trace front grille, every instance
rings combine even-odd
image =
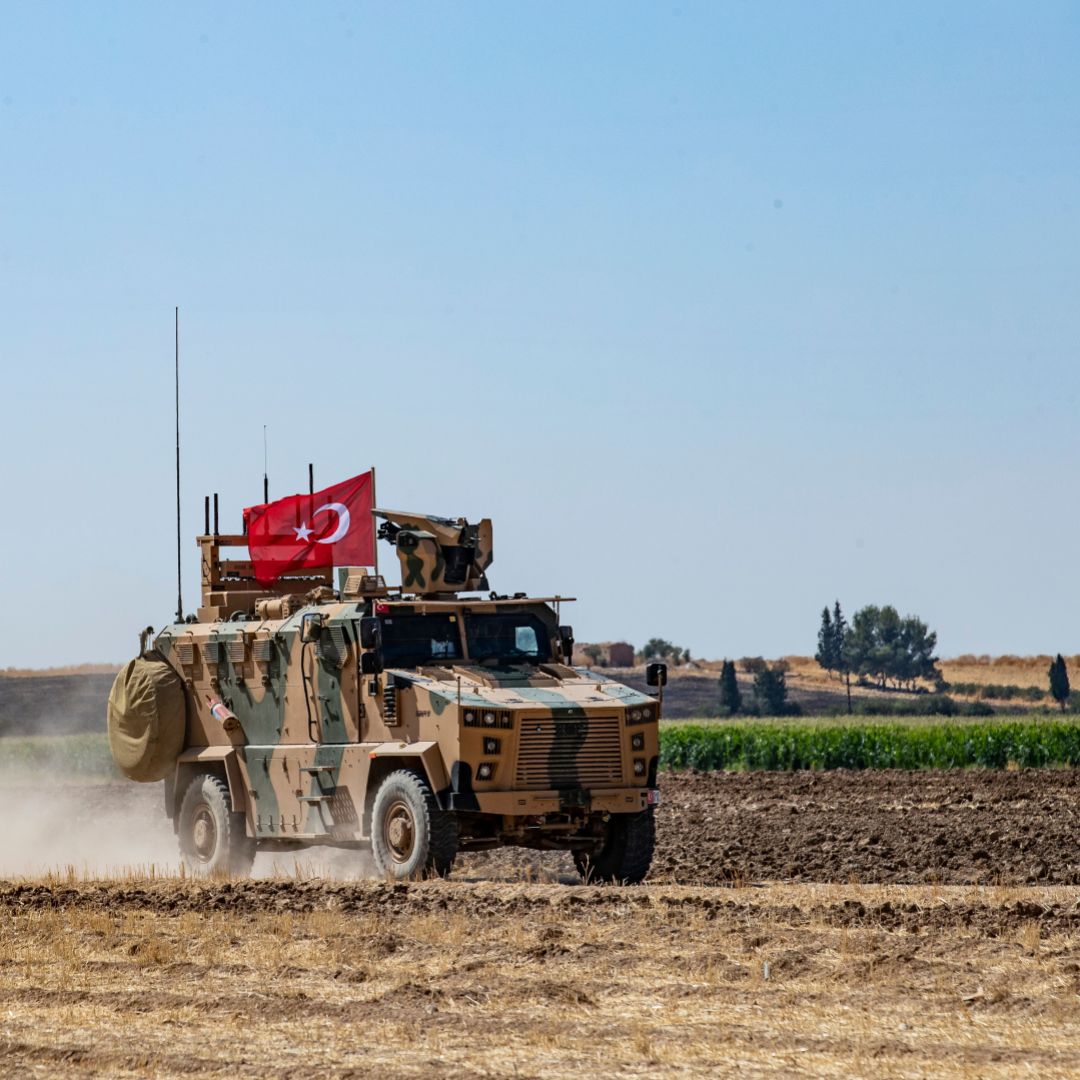
[[[620,754],[620,723],[618,717],[577,717],[556,716],[524,718],[521,722],[515,785],[522,788],[587,788],[615,784],[622,778]]]

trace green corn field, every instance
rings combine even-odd
[[[983,721],[967,720],[941,722],[919,717],[906,722],[815,720],[756,720],[671,724],[662,726],[660,764],[665,769],[732,770],[871,769],[878,768],[925,769],[968,767],[1000,768],[1080,765],[1080,722],[1041,717]],[[48,773],[59,780],[120,779],[120,775],[112,764],[105,735],[93,734],[58,737],[7,737],[0,740],[0,775]]]
[[[660,761],[662,768],[711,770],[720,769],[769,770],[832,769],[913,769],[972,767],[1003,768],[1007,767],[1070,766],[1080,764],[1080,724],[1068,721],[1023,719],[1013,722],[832,724],[755,721],[717,724],[674,724],[662,730]]]

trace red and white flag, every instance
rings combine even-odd
[[[334,566],[374,566],[375,540],[373,517],[373,479],[370,471],[312,494],[295,495],[245,509],[243,513],[250,555],[256,578],[261,584],[269,584],[287,574]]]

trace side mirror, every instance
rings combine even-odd
[[[367,651],[360,654],[360,670],[362,675],[379,675],[383,670],[383,665],[381,655],[376,651]]]
[[[558,628],[558,637],[560,645],[560,649],[564,659],[567,664],[571,664],[574,648],[574,640],[573,627],[566,625],[560,625]]]
[[[667,664],[660,662],[648,664],[646,671],[646,681],[648,686],[653,687],[661,687],[666,686],[667,680]]]
[[[313,612],[304,615],[302,619],[301,630],[301,640],[305,643],[317,642],[321,636],[323,628],[323,615],[317,612]]]
[[[381,636],[381,624],[379,619],[375,617],[365,617],[360,620],[360,644],[363,649],[376,649],[381,648],[382,641]]]

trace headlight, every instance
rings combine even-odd
[[[642,751],[644,748],[644,743],[645,741],[643,732],[637,732],[632,735],[631,744],[633,750],[638,751]]]
[[[496,714],[492,711],[488,711],[483,714],[483,721],[485,726],[493,727],[496,723]]]
[[[497,755],[499,752],[499,740],[491,737],[485,737],[483,741],[484,753],[487,755]]]
[[[475,726],[476,722],[476,712],[469,710],[464,713],[464,724],[467,726]]]
[[[635,759],[634,764],[634,772],[636,776],[644,776],[646,771],[646,767],[644,759]]]
[[[479,764],[477,772],[477,779],[482,781],[491,780],[493,773],[493,764],[486,762]]]

